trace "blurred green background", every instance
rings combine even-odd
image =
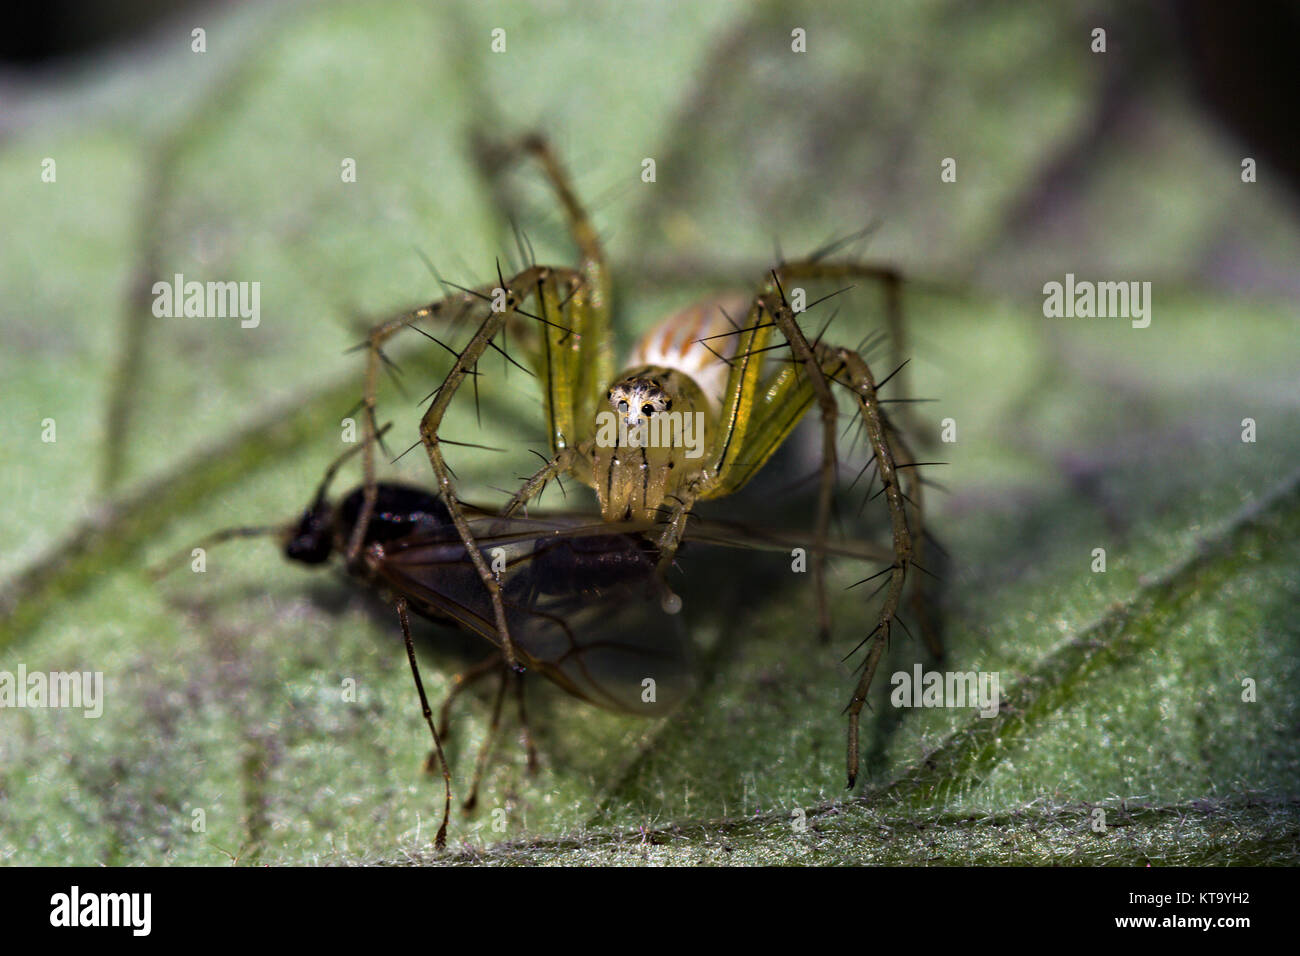
[[[284,520],[306,503],[360,394],[359,328],[440,293],[422,257],[455,282],[484,282],[514,246],[496,187],[474,160],[473,136],[546,132],[591,206],[614,265],[618,319],[629,334],[718,285],[752,285],[779,248],[793,256],[874,223],[865,258],[893,262],[914,279],[905,296],[915,413],[931,429],[952,417],[958,441],[926,450],[946,491],[928,491],[930,525],[950,554],[942,589],[949,669],[999,671],[1006,705],[993,721],[963,709],[895,710],[887,676],[926,659],[919,640],[894,639],[864,718],[865,781],[843,792],[843,706],[854,680],[845,656],[871,627],[860,591],[837,590],[833,645],[812,638],[812,590],[780,554],[746,563],[746,581],[701,569],[715,600],[687,606],[704,658],[703,687],[676,715],[653,723],[602,713],[537,682],[529,691],[543,771],[528,778],[513,723],[498,745],[477,814],[452,820],[452,860],[503,863],[1293,863],[1300,843],[1300,619],[1300,407],[1295,123],[1280,122],[1270,57],[1297,22],[1292,5],[1273,5],[1248,22],[1195,3],[447,4],[329,2],[194,6],[113,39],[3,75],[0,165],[4,509],[0,509],[0,670],[102,670],[108,694],[102,719],[54,709],[0,711],[0,861],[33,864],[430,862],[441,790],[418,773],[427,742],[392,616],[339,578],[288,565],[266,541],[213,549],[207,573],[151,581],[144,570],[219,527]],[[512,463],[469,451],[452,460],[470,499],[490,500],[544,444],[540,408],[528,380],[491,366],[481,432],[466,404],[446,434],[508,447]],[[174,275],[261,282],[261,323],[152,317],[150,286]],[[1065,276],[1152,282],[1152,320],[1043,318],[1042,285]],[[435,386],[448,357],[414,335],[393,350],[406,390],[383,393],[397,451],[415,439],[416,401]],[[524,167],[503,182],[541,262],[572,258],[546,188]],[[481,649],[426,634],[425,678],[434,699]],[[851,345],[881,324],[879,293],[863,285],[845,297],[834,336]],[[464,704],[451,745],[462,786],[491,709],[488,696]],[[807,473],[818,436],[800,432],[777,478]],[[774,479],[736,506],[770,519]],[[427,482],[427,465],[411,455],[385,473]],[[790,507],[784,526],[807,529],[811,512]],[[344,678],[359,683],[358,703],[339,701]],[[1257,160],[1258,182],[1242,183],[1242,158]],[[343,158],[357,160],[357,182],[340,181]],[[641,182],[642,159],[656,159],[656,182]],[[807,53],[792,52],[792,29],[806,30]],[[1096,547],[1107,551],[1106,573],[1090,571]]]

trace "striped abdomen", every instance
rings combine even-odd
[[[627,369],[666,368],[683,373],[699,386],[714,413],[719,410],[729,368],[726,363],[735,353],[739,336],[731,334],[744,325],[750,301],[745,295],[732,294],[698,302],[678,312],[659,323],[643,336],[632,351],[626,364]]]

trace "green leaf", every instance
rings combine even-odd
[[[1300,580],[1300,414],[1293,311],[1283,281],[1300,248],[1272,185],[1240,183],[1238,155],[1170,84],[1138,85],[1139,132],[1098,124],[1106,83],[1081,25],[1031,7],[957,16],[949,4],[775,6],[631,4],[422,10],[402,3],[245,8],[205,24],[209,53],[190,52],[190,24],[161,32],[149,57],[93,64],[67,84],[30,93],[0,148],[0,218],[23,228],[2,259],[7,507],[0,514],[0,672],[98,671],[105,675],[104,713],[7,707],[0,714],[0,860],[27,864],[431,862],[1295,864],[1300,796],[1300,625],[1293,616]],[[780,553],[693,564],[685,615],[702,650],[702,687],[679,712],[654,722],[604,713],[533,680],[527,703],[543,766],[530,778],[509,707],[475,814],[454,816],[448,857],[431,852],[442,790],[419,771],[428,742],[391,610],[340,576],[288,565],[266,541],[213,547],[204,575],[189,572],[188,547],[216,528],[285,521],[306,505],[361,394],[361,355],[346,353],[368,322],[440,294],[419,253],[456,283],[487,281],[515,246],[490,181],[474,164],[473,132],[505,137],[533,128],[550,135],[610,245],[623,339],[705,291],[758,281],[776,239],[791,256],[877,221],[868,254],[904,267],[912,392],[936,400],[911,409],[931,429],[952,417],[958,441],[935,446],[927,522],[950,556],[941,563],[946,662],[928,661],[919,641],[894,635],[863,722],[865,781],[843,792],[843,708],[872,615],[859,590],[835,592],[832,644],[815,640],[812,587]],[[514,483],[545,438],[533,382],[485,361],[482,426],[464,400],[445,434],[511,449],[504,459],[463,449],[452,461],[472,500]],[[174,276],[260,282],[261,322],[154,317],[152,285]],[[915,666],[1000,674],[1000,712],[892,707],[889,677]],[[1081,278],[1152,281],[1152,320],[1043,318],[1043,282]],[[417,403],[445,374],[448,356],[413,335],[393,348],[405,394],[387,383],[380,399],[396,454],[416,439]],[[814,429],[734,504],[739,516],[807,532],[811,508],[780,490],[815,467]],[[533,170],[506,178],[540,262],[571,259],[557,211]],[[489,646],[430,629],[420,643],[426,687],[436,701]],[[492,687],[461,699],[450,745],[460,795],[492,715]],[[879,325],[879,292],[864,286],[846,295],[832,335],[852,346]],[[1238,258],[1261,276],[1249,296],[1236,293],[1216,264]],[[384,472],[430,482],[418,451]],[[791,52],[792,28],[807,29],[809,53]],[[957,158],[957,183],[939,181],[943,158]],[[863,576],[847,564],[834,570],[838,586]],[[158,583],[145,570],[170,560],[175,570]],[[57,161],[56,182],[40,181],[45,157]],[[496,27],[506,30],[506,53],[489,50]]]

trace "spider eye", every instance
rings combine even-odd
[[[617,406],[617,411],[624,414],[628,411],[629,407],[628,403],[625,401],[620,401]]]
[[[653,406],[649,404],[643,405],[641,410],[644,415],[649,416],[653,414],[654,410]]]

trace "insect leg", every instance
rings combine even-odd
[[[463,812],[471,813],[477,805],[478,793],[492,748],[499,733],[503,705],[507,684],[514,672],[501,667],[499,670],[500,678],[489,725],[486,735],[479,747],[473,776],[468,794],[462,805]]]
[[[528,774],[537,774],[539,764],[537,751],[529,723],[526,708],[524,679],[526,675],[515,673],[513,677],[515,687],[517,711],[519,719],[523,744],[525,749]]]
[[[502,666],[500,654],[493,653],[476,665],[452,678],[452,688],[440,707],[439,734],[444,738],[449,735],[451,709],[456,699],[473,684]],[[431,754],[426,770],[432,773],[436,768],[435,755]]]
[[[450,772],[438,732],[434,724],[430,707],[420,676],[410,629],[407,603],[404,598],[397,597],[394,602],[402,629],[409,662],[420,699],[424,718],[430,730],[438,758],[442,766],[445,795],[444,808],[441,823],[435,838],[435,848],[440,849],[445,848],[451,801]]]

